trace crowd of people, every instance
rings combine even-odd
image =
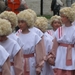
[[[0,14],[0,75],[75,75],[75,9],[75,3],[74,3],[70,6],[72,7],[64,7],[60,9],[60,14],[59,16],[57,15],[52,16],[49,20],[45,17],[42,16],[38,17],[35,11],[31,9],[28,8],[25,10],[20,11],[17,15],[15,12],[11,11],[4,11],[1,13]],[[48,30],[48,25],[49,23],[51,27],[52,25],[52,29]],[[17,25],[19,28],[16,32],[15,28]]]

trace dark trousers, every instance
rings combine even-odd
[[[59,15],[59,10],[53,10],[53,15]]]

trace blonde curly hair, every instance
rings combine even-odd
[[[3,35],[8,36],[12,31],[11,24],[8,20],[2,19],[0,17],[0,36],[5,36]]]
[[[72,22],[73,22],[75,18],[74,10],[73,12],[71,7],[65,7],[61,9],[60,10],[60,16],[62,14],[66,16],[66,18],[67,16],[71,23]]]
[[[35,27],[39,28],[42,32],[45,32],[47,30],[48,26],[48,20],[44,17],[37,17],[35,24]]]
[[[61,24],[62,24],[61,17],[57,15],[53,16],[52,16],[49,21],[49,23],[52,27],[54,21],[59,21],[60,23]]]
[[[19,21],[24,20],[27,24],[29,28],[30,28],[34,26],[34,19],[33,15],[29,12],[24,10],[25,11],[22,11],[19,13],[17,15],[18,20],[21,20]]]
[[[11,12],[7,11],[5,11],[0,14],[0,18],[7,19],[9,22],[10,20],[10,22],[12,26],[12,30],[14,30],[18,23],[17,16],[14,12],[10,11]]]
[[[23,11],[28,11],[29,12],[33,15],[34,19],[34,23],[36,21],[37,15],[34,10],[30,9],[27,9]]]
[[[75,5],[73,8],[72,6],[72,12],[73,10],[75,14]]]
[[[73,7],[75,6],[75,2],[70,6]]]

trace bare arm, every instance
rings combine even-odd
[[[55,65],[55,60],[57,51],[58,45],[58,44],[56,37],[53,41],[53,46],[51,51],[50,52],[50,53],[47,58],[48,59],[48,63],[51,65]]]
[[[15,55],[14,59],[14,63],[15,75],[23,75],[23,57],[22,50],[21,50]]]
[[[11,75],[10,68],[10,62],[9,58],[8,58],[2,67],[2,75]]]

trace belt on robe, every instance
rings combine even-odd
[[[67,47],[67,51],[66,58],[66,66],[68,66],[72,65],[72,49],[74,46],[74,44],[71,44],[59,43],[59,46]]]
[[[23,56],[25,59],[24,70],[24,74],[30,75],[29,74],[30,71],[29,66],[29,59],[30,57],[34,57],[34,53],[30,54],[24,54]]]
[[[34,57],[34,53],[30,54],[25,54],[23,55],[25,59],[26,58]]]
[[[14,62],[10,62],[11,66],[15,65],[14,64]]]

